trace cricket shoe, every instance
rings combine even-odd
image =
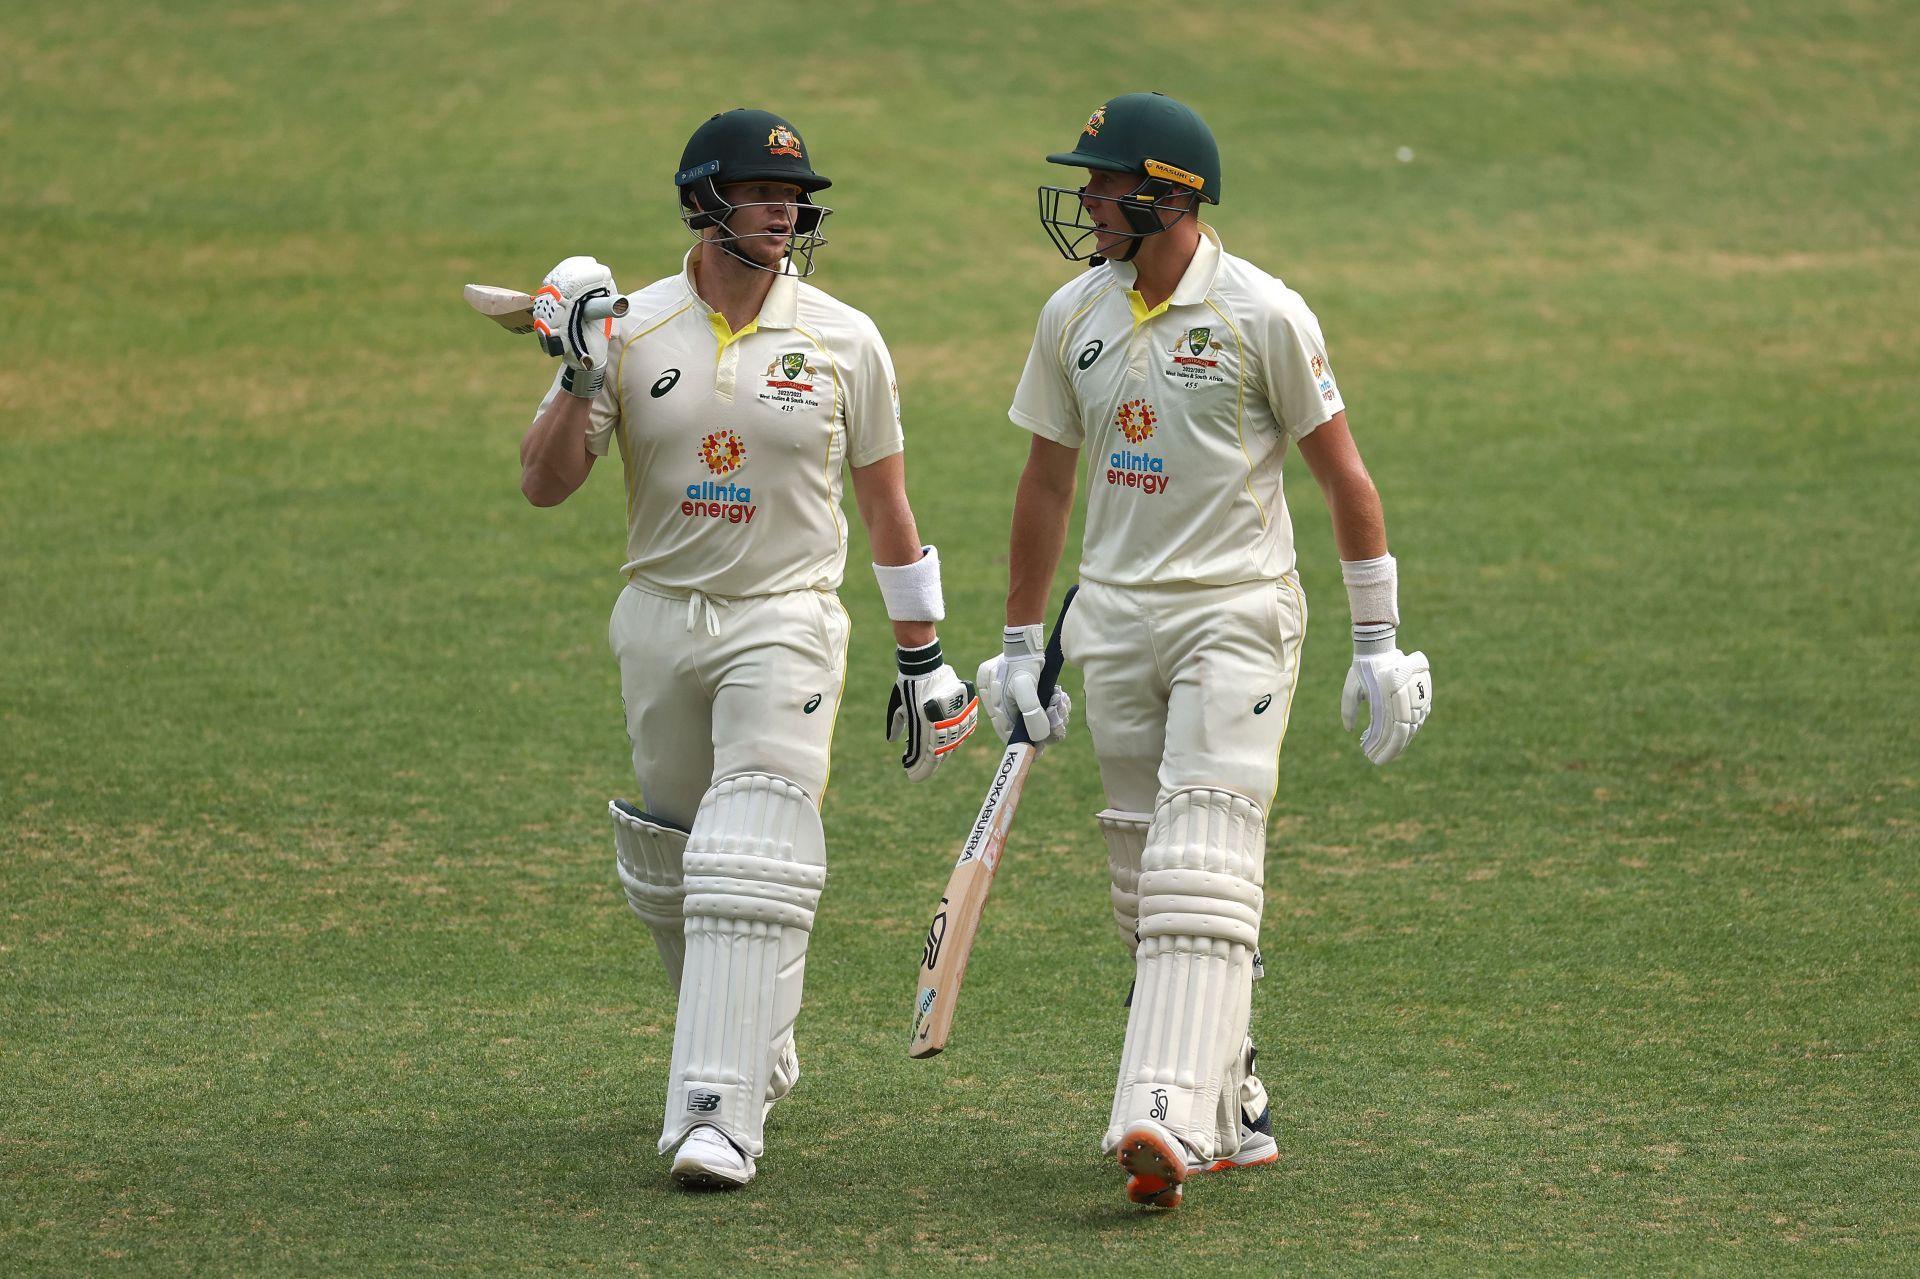
[[[692,1129],[676,1151],[672,1166],[672,1175],[681,1186],[688,1189],[727,1190],[744,1186],[754,1178],[756,1170],[755,1161],[714,1126],[703,1124]]]
[[[1277,1145],[1271,1131],[1271,1107],[1263,1110],[1257,1119],[1249,1120],[1243,1109],[1240,1121],[1240,1146],[1234,1154],[1211,1159],[1190,1158],[1187,1167],[1189,1175],[1261,1166],[1277,1162],[1279,1155]]]
[[[1126,1190],[1128,1201],[1145,1206],[1170,1209],[1180,1205],[1184,1184],[1191,1168],[1191,1152],[1181,1141],[1161,1125],[1150,1120],[1141,1120],[1129,1125],[1115,1150],[1117,1162],[1129,1175]]]

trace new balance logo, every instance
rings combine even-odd
[[[688,1110],[697,1113],[710,1113],[717,1110],[721,1101],[720,1095],[715,1092],[704,1090],[697,1090],[689,1093],[688,1104]]]

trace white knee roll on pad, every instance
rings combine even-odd
[[[782,778],[752,772],[728,778],[710,788],[702,802],[685,850],[686,971],[681,987],[661,1153],[671,1150],[695,1124],[713,1124],[754,1157],[764,1154],[763,1124],[778,1057],[791,1036],[800,1005],[807,942],[826,875],[824,836],[817,811],[807,792]]]
[[[1139,910],[1139,884],[1142,860],[1152,815],[1109,808],[1095,814],[1109,851],[1110,895],[1116,927],[1130,955],[1137,953]]]
[[[684,936],[682,858],[689,834],[613,801],[608,806],[615,825],[616,861],[618,877],[632,912],[647,926],[660,953],[670,989],[678,992],[683,971],[685,948]]]
[[[1249,1019],[1254,954],[1258,943],[1264,869],[1265,823],[1261,809],[1241,795],[1207,788],[1187,788],[1170,794],[1155,811],[1142,860],[1136,984],[1106,1146],[1111,1151],[1132,1122],[1151,1118],[1182,1138],[1204,1159],[1216,1156],[1221,1117],[1238,1098]]]

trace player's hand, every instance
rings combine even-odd
[[[1356,727],[1361,702],[1367,703],[1370,718],[1361,742],[1362,750],[1375,765],[1384,765],[1398,756],[1411,741],[1428,716],[1432,702],[1433,680],[1428,660],[1422,651],[1404,655],[1397,647],[1394,629],[1388,625],[1356,626],[1354,662],[1347,675],[1341,699],[1342,726],[1350,732]]]
[[[589,299],[618,296],[611,270],[588,255],[566,258],[547,274],[534,298],[534,327],[546,354],[562,358],[567,366],[562,375],[562,388],[575,395],[592,398],[603,386],[608,353],[607,324],[587,321],[582,305]]]
[[[1064,739],[1070,718],[1071,702],[1065,691],[1056,685],[1051,701],[1043,709],[1038,698],[1038,680],[1045,661],[1045,627],[1036,624],[1004,628],[1002,655],[980,665],[976,677],[981,700],[995,730],[1003,742],[1010,740],[1016,715],[1024,722],[1029,740],[1041,747]]]
[[[922,781],[931,776],[944,758],[974,732],[978,717],[978,702],[974,685],[961,680],[942,657],[938,639],[923,648],[895,650],[899,673],[888,703],[886,737],[889,742],[904,740],[901,763],[911,781]]]

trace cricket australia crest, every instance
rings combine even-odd
[[[818,408],[821,402],[816,390],[816,382],[821,370],[809,361],[804,352],[788,352],[775,357],[764,370],[765,386],[758,394],[758,399],[790,413],[802,408]]]
[[[1189,389],[1226,382],[1228,376],[1221,368],[1225,345],[1214,337],[1212,328],[1203,326],[1191,328],[1180,335],[1166,352],[1172,362],[1163,370],[1169,377]]]

